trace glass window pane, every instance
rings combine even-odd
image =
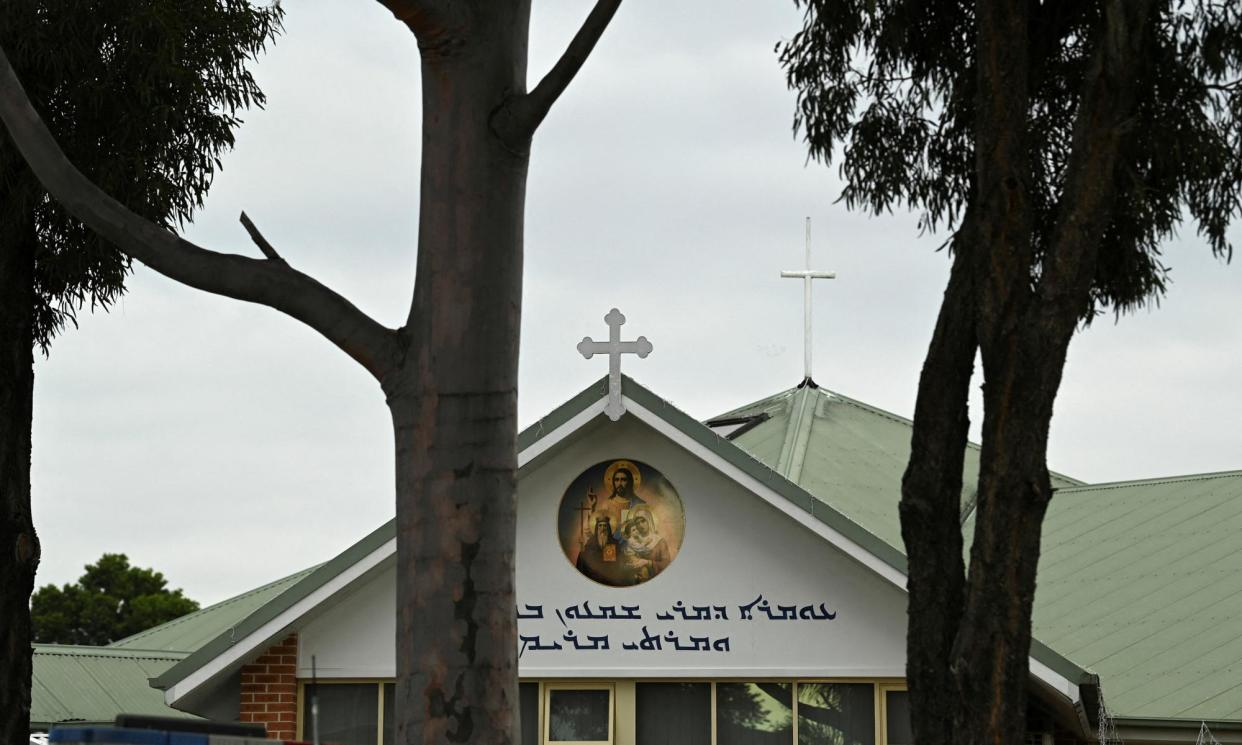
[[[375,745],[377,740],[378,692],[376,684],[320,684],[305,687],[306,704],[303,708],[303,731],[305,740],[310,741],[313,735],[311,716],[312,708],[312,697],[318,697],[318,729],[320,742],[344,745]]]
[[[383,736],[382,745],[392,745],[396,742],[395,733],[395,685],[391,683],[385,683],[383,686],[383,710],[384,714],[383,729]]]
[[[717,745],[792,745],[792,688],[790,683],[717,683],[716,688]]]
[[[798,682],[798,745],[874,745],[875,735],[875,708],[874,690],[872,684],[858,684]]]
[[[521,682],[519,686],[519,692],[521,727],[521,745],[539,745],[539,684],[535,682]]]
[[[609,737],[609,720],[611,691],[607,690],[550,690],[549,695],[549,739],[553,741],[607,741]]]
[[[910,717],[910,707],[908,691],[886,691],[886,723],[887,745],[913,745],[914,741]]]
[[[711,691],[709,683],[636,683],[636,745],[711,745]]]

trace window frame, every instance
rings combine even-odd
[[[616,681],[566,681],[546,682],[540,681],[541,704],[540,709],[540,733],[541,745],[550,745],[554,742],[558,745],[616,745],[616,712],[617,706]],[[552,693],[558,690],[585,691],[604,690],[608,691],[608,736],[606,740],[570,741],[552,740],[550,736],[550,709]]]
[[[793,720],[793,735],[791,745],[799,745],[799,686],[804,683],[851,684],[867,684],[872,687],[873,709],[873,744],[878,745],[888,745],[882,737],[880,716],[882,712],[880,703],[881,697],[879,692],[882,686],[881,679],[852,677],[846,678],[816,677],[790,679],[784,682],[793,682],[792,690],[793,696],[792,716]]]
[[[717,683],[791,683],[791,745],[798,744],[798,727],[799,685],[803,683],[868,684],[873,688],[875,739],[876,745],[888,745],[887,716],[887,693],[897,691],[908,691],[908,684],[903,678],[734,676],[717,678],[678,676],[604,679],[569,679],[519,678],[519,684],[533,684],[537,686],[538,745],[633,745],[638,712],[634,707],[635,686],[640,683],[705,683],[710,685],[710,728],[712,745],[717,744]],[[551,741],[549,737],[550,717],[550,693],[554,690],[609,690],[609,739],[605,741]],[[394,678],[332,678],[315,681],[320,686],[344,684],[369,684],[375,687],[377,721],[375,745],[383,745],[385,712],[383,691],[385,685],[395,684]],[[309,701],[306,691],[313,683],[308,679],[298,679],[296,737],[305,742],[310,734],[303,729],[305,709]],[[628,688],[628,702],[624,712],[620,711],[621,688]],[[623,724],[619,719],[622,712],[631,719]]]
[[[882,738],[876,742],[885,745],[889,745],[887,722],[888,705],[887,696],[888,692],[908,692],[908,683],[903,680],[899,682],[892,682],[878,685],[879,716],[878,721]]]
[[[395,679],[389,678],[332,678],[318,680],[298,679],[296,717],[296,727],[295,732],[297,740],[306,742],[310,741],[310,733],[304,732],[305,708],[309,703],[309,699],[305,689],[315,686],[344,685],[374,685],[377,702],[376,707],[377,716],[375,745],[383,745],[384,729],[384,699],[383,692],[385,684],[395,684]]]

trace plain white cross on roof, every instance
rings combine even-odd
[[[811,217],[806,217],[805,270],[786,270],[781,272],[781,278],[796,278],[804,280],[804,376],[806,380],[812,380],[812,279],[832,279],[836,277],[835,272],[818,271],[810,269],[811,251]]]
[[[609,400],[604,412],[614,421],[618,420],[625,411],[621,398],[620,355],[624,353],[633,353],[644,359],[654,348],[644,335],[631,342],[621,342],[620,337],[620,328],[625,322],[625,317],[618,309],[614,308],[603,318],[610,329],[609,342],[596,342],[585,336],[576,348],[586,359],[590,359],[594,354],[609,354]]]

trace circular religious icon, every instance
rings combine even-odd
[[[599,583],[616,587],[637,585],[650,580],[666,569],[681,547],[685,530],[684,508],[676,489],[658,470],[642,462],[618,459],[601,462],[583,471],[568,487],[561,500],[558,516],[559,539],[567,559],[585,576]]]

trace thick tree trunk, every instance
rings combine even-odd
[[[1025,731],[1032,611],[1043,519],[1053,492],[1046,462],[1048,427],[1068,343],[1068,335],[1057,351],[1032,342],[1032,334],[1015,332],[1000,350],[985,350],[984,420],[976,525],[972,547],[965,610],[951,659],[961,703],[957,716],[959,731],[970,734],[961,743],[1022,743]]]
[[[33,387],[34,229],[29,224],[0,226],[0,604],[0,745],[17,745],[28,741],[31,696],[32,633],[29,603],[40,554],[39,542],[32,521],[30,496],[31,434]]]
[[[969,426],[968,399],[976,348],[970,235],[971,221],[968,216],[954,242],[955,260],[929,351],[921,375],[915,412],[910,461],[903,477],[900,508],[902,532],[908,558],[908,590],[907,681],[912,701],[912,723],[915,741],[923,745],[947,745],[954,742],[954,715],[957,699],[955,682],[947,664],[958,629],[966,590],[960,517],[963,466]]]
[[[480,18],[438,21],[436,28],[416,27],[423,59],[423,151],[417,279],[408,326],[400,332],[407,346],[400,370],[383,382],[395,425],[398,515],[398,634],[397,687],[398,742],[404,743],[516,743],[518,707],[514,580],[517,362],[519,338],[524,200],[529,149],[505,147],[488,122],[507,95],[524,91],[529,4],[519,2]]]
[[[976,5],[978,78],[975,131],[975,194],[966,217],[974,256],[966,262],[959,252],[921,384],[912,458],[903,488],[903,531],[911,561],[909,665],[916,739],[922,745],[1016,745],[1024,740],[1032,613],[1043,519],[1053,492],[1046,461],[1049,427],[1070,341],[1089,304],[1099,242],[1112,218],[1115,166],[1125,125],[1135,101],[1133,66],[1141,59],[1150,2],[1109,0],[1098,36],[1096,56],[1086,80],[1055,229],[1037,256],[1030,188],[1032,144],[1028,142],[1028,3],[1023,0],[982,0]],[[962,463],[938,455],[937,447],[961,448],[964,423],[963,363],[969,337],[982,354],[984,381],[984,413],[974,537],[963,599],[959,580],[961,545],[949,532],[949,516],[958,514],[949,494]],[[954,288],[970,284],[974,302],[963,301]],[[968,266],[972,281],[959,280],[959,271]],[[944,656],[944,641],[952,637],[951,651]],[[939,515],[924,514],[934,503]]]

